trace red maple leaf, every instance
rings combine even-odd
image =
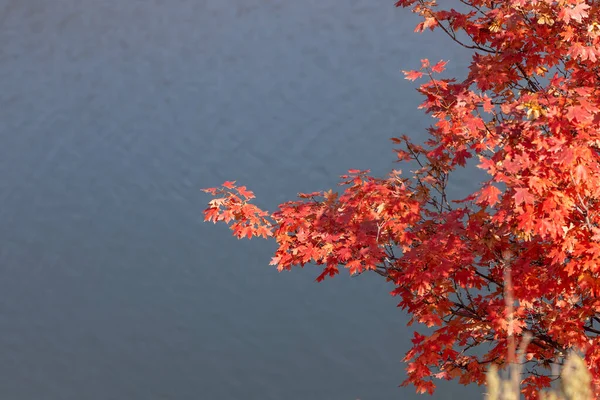
[[[447,66],[448,61],[445,61],[441,60],[432,67],[431,68],[432,71],[436,73],[440,73],[444,71],[445,69],[446,64]]]
[[[524,203],[527,204],[533,204],[535,200],[535,197],[530,193],[528,189],[524,188],[515,188],[515,194],[514,196],[516,206]]]
[[[572,19],[579,23],[583,22],[583,19],[589,16],[587,10],[591,8],[590,6],[582,2],[570,7],[568,6],[561,9],[561,12],[559,12],[559,16],[565,23],[569,24]]]
[[[405,79],[413,81],[422,77],[423,76],[423,72],[413,70],[411,71],[401,71],[404,73],[405,77]]]
[[[491,206],[495,205],[498,201],[499,195],[502,193],[499,189],[492,185],[487,185],[478,193],[480,193],[477,199],[479,203],[483,202]]]

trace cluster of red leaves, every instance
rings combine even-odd
[[[342,180],[343,192],[300,194],[300,200],[284,203],[272,215],[249,203],[254,194],[228,181],[222,189],[206,189],[216,197],[205,211],[206,221],[234,221],[231,227],[237,237],[273,236],[279,246],[271,263],[281,270],[312,263],[323,267],[317,281],[338,273],[341,265],[354,274],[370,269],[396,285],[393,293],[414,321],[434,328],[429,335],[415,334],[406,357],[408,378],[403,384],[413,384],[419,392],[434,392],[433,378],[458,379],[462,383],[483,384],[490,363],[506,367],[510,338],[518,340],[527,331],[533,338],[527,349],[523,391],[527,398],[536,398],[537,389],[549,386],[553,378],[551,364],[559,362],[570,348],[583,351],[597,387],[600,383],[600,256],[600,3],[592,0],[464,0],[467,11],[440,9],[435,0],[400,0],[396,6],[409,7],[424,18],[415,31],[441,29],[454,41],[474,51],[469,73],[464,82],[434,77],[444,69],[444,61],[432,66],[422,59],[420,71],[405,71],[407,79],[430,78],[418,90],[426,97],[421,107],[435,119],[424,147],[411,143],[407,136],[391,140],[402,147],[396,151],[400,161],[416,161],[421,167],[409,178],[394,170],[385,180],[368,176],[368,171],[350,171]],[[463,199],[449,200],[445,194],[449,175],[458,167],[464,167],[471,157],[491,176],[478,191]],[[511,270],[515,303],[513,316],[508,316],[503,277],[507,268]],[[481,355],[485,344],[491,349]]]

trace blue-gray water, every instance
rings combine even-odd
[[[380,176],[397,167],[388,138],[405,132],[419,139],[432,120],[416,108],[421,98],[399,70],[418,68],[420,58],[450,59],[450,73],[463,73],[468,60],[466,53],[439,34],[412,34],[416,19],[406,10],[393,8],[394,0],[166,0],[0,0],[0,398],[19,400],[152,400],[156,399],[325,400],[417,399],[413,388],[396,387],[404,378],[403,354],[408,350],[412,331],[384,281],[376,276],[342,277],[320,284],[313,283],[318,271],[312,268],[279,274],[268,264],[274,246],[264,240],[236,241],[225,227],[200,222],[209,197],[198,190],[233,178],[255,191],[260,205],[270,209],[300,192],[332,188],[349,168],[370,169]],[[442,385],[435,399],[481,398],[479,389],[453,383]],[[464,173],[453,181],[454,194],[476,186],[475,176]]]

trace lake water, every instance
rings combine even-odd
[[[312,267],[279,274],[268,264],[275,246],[266,240],[237,241],[225,227],[202,223],[202,211],[210,198],[199,190],[233,179],[255,191],[258,204],[269,209],[301,192],[332,188],[349,168],[368,169],[380,176],[397,167],[389,138],[404,133],[421,139],[432,120],[416,108],[421,98],[399,70],[418,68],[420,58],[450,59],[449,74],[463,74],[469,55],[439,34],[412,34],[416,20],[408,10],[393,8],[393,0],[145,0],[2,0],[0,8],[0,398],[18,400],[129,400],[188,399],[291,400],[418,399],[412,387],[397,388],[405,376],[401,360],[409,346],[413,328],[406,328],[407,317],[388,293],[392,288],[376,275],[344,276],[319,284],[313,282],[319,271]],[[447,382],[435,395],[435,399],[482,398],[480,389]],[[457,194],[476,187],[477,175],[471,171],[456,176],[451,190]]]

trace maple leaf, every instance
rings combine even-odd
[[[444,71],[445,69],[446,64],[447,66],[448,61],[445,61],[441,60],[432,67],[431,68],[432,71],[436,73],[440,73]]]
[[[433,30],[435,26],[439,25],[438,24],[437,21],[433,18],[426,18],[423,23],[422,26],[422,28],[423,30],[428,28],[431,30]]]
[[[360,260],[354,259],[356,260],[352,260],[347,263],[346,267],[349,268],[349,273],[352,275],[358,274],[358,273],[362,272],[363,268]]]
[[[228,223],[231,221],[235,219],[235,211],[229,208],[225,208],[227,209],[222,210],[218,218],[219,221],[225,221],[223,222]]]
[[[479,193],[477,200],[478,203],[485,203],[492,207],[494,205],[498,202],[498,198],[501,193],[499,189],[492,185],[486,185]]]
[[[265,239],[271,236],[273,236],[273,234],[266,226],[262,225],[256,229],[256,235],[264,237]]]
[[[245,186],[238,186],[237,189],[238,193],[243,196],[247,199],[251,199],[255,197],[253,192],[248,190],[247,189]]]
[[[405,79],[413,81],[422,77],[423,76],[423,72],[413,70],[411,71],[402,71],[405,75]]]
[[[465,166],[466,165],[466,161],[467,159],[472,157],[472,154],[467,150],[462,149],[464,150],[460,150],[455,153],[454,162],[459,165],[461,166]]]
[[[482,105],[485,112],[489,113],[493,111],[494,106],[490,98],[486,96],[483,100],[483,101]]]
[[[529,180],[528,184],[532,191],[537,194],[541,194],[545,192],[551,185],[552,187],[552,183],[545,179],[537,176],[532,176]]]
[[[568,26],[562,31],[559,34],[562,38],[563,41],[568,43],[569,42],[573,40],[575,33],[574,29],[572,27]]]
[[[209,207],[204,211],[205,217],[204,216],[204,221],[211,221],[215,223],[218,221],[219,212],[219,208],[215,207]]]
[[[559,14],[559,18],[563,20],[568,25],[572,19],[579,23],[583,22],[583,19],[589,16],[587,10],[591,8],[590,6],[582,2],[577,4],[572,7],[565,7],[561,10]]]
[[[516,206],[524,203],[525,204],[533,204],[535,199],[536,198],[532,195],[530,193],[526,188],[515,188],[515,193],[514,197]]]

